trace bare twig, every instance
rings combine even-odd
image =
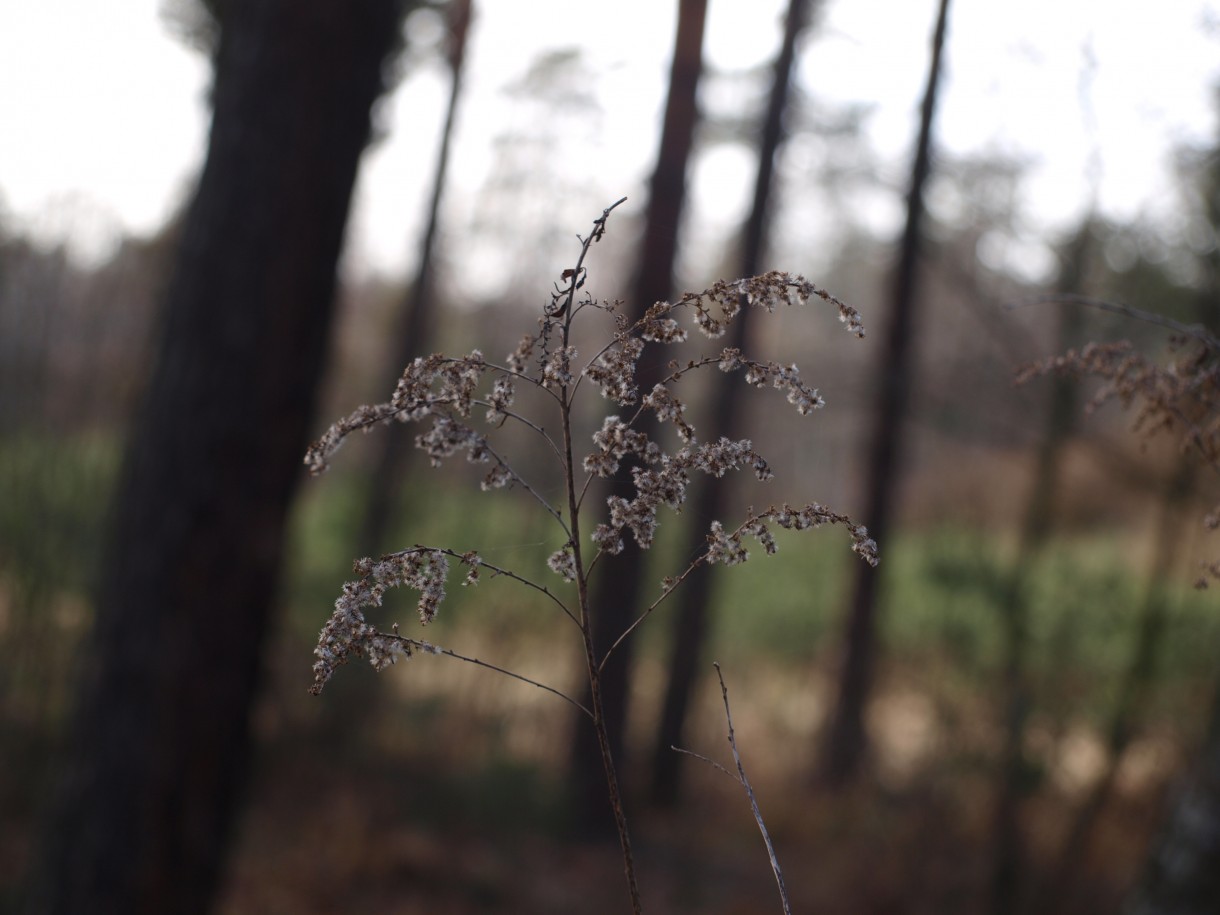
[[[762,816],[753,791],[745,772],[735,739],[735,733],[731,717],[727,689],[719,663],[714,663],[721,688],[728,729],[728,739],[737,769],[740,781],[750,801],[751,809],[764,841],[782,902],[785,915],[791,915],[791,908],[782,873],[772,841]]]
[[[550,317],[560,317],[566,314],[570,318],[572,314],[572,306],[576,293],[584,284],[586,273],[584,261],[592,244],[600,240],[604,235],[606,223],[611,212],[628,199],[624,196],[605,209],[600,217],[594,220],[594,228],[588,236],[583,238],[578,237],[582,244],[581,253],[574,267],[565,271],[563,277],[569,284],[565,287],[556,289],[552,296],[552,305],[544,311]]]
[[[481,399],[473,399],[472,404],[488,407],[497,411],[505,417],[521,423],[536,432],[546,443],[551,449],[557,459],[562,460],[563,456],[558,446],[545,430],[544,428],[518,413],[503,407],[494,405],[489,401]]]
[[[643,611],[638,616],[620,635],[603,656],[598,667],[599,671],[603,669],[611,656],[652,613],[658,606],[676,590],[677,586],[687,579],[696,569],[706,561],[706,550],[693,560],[682,573],[673,580],[659,597]],[[600,553],[595,558],[600,558]]]
[[[782,873],[771,838],[764,821],[751,785],[746,775],[743,763],[737,747],[725,681],[719,663],[713,662],[720,684],[728,729],[728,739],[737,769],[737,775],[733,775],[730,771],[715,761],[696,753],[675,747],[670,747],[675,751],[686,754],[703,761],[733,778],[742,786],[746,793],[756,822],[763,838],[777,885],[785,915],[791,915],[791,907]]]
[[[493,671],[548,692],[566,701],[591,719],[593,714],[581,703],[559,690],[509,670],[473,657],[466,656],[426,641],[406,637],[395,633],[378,632],[379,637],[409,645],[423,653],[443,655]]]
[[[507,470],[512,479],[521,485],[531,497],[535,499],[559,524],[566,534],[571,538],[571,533],[561,513],[553,507],[549,503],[534,487],[519,474],[493,449],[485,436],[479,436],[481,446],[496,460],[499,465]]]
[[[1059,293],[1040,296],[1031,300],[1011,303],[1005,306],[1008,310],[1040,304],[1061,304],[1080,305],[1119,315],[1162,327],[1198,340],[1214,352],[1220,352],[1220,340],[1198,324],[1188,325],[1156,313],[1146,311],[1127,305],[1076,294]]]
[[[671,745],[670,749],[681,754],[687,755],[707,764],[723,773],[736,781],[740,781],[739,777],[713,759],[686,749]]]

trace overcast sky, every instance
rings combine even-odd
[[[938,133],[940,148],[955,154],[994,152],[1024,157],[1033,164],[1025,203],[1037,221],[1053,230],[1078,215],[1089,195],[1088,161],[1095,152],[1101,165],[1099,195],[1104,211],[1122,218],[1144,213],[1168,219],[1172,205],[1171,151],[1183,143],[1207,143],[1216,133],[1211,88],[1220,76],[1220,0],[1182,0],[1118,7],[1102,0],[1028,0],[1020,5],[955,0],[949,32],[946,81]],[[170,36],[158,17],[159,0],[103,4],[90,0],[1,1],[0,16],[0,199],[8,218],[48,239],[68,234],[86,251],[101,252],[117,231],[152,232],[181,199],[200,163],[206,136],[207,62]],[[544,52],[578,48],[601,111],[560,150],[567,179],[638,197],[654,151],[675,14],[670,4],[641,0],[594,4],[559,0],[479,4],[452,178],[456,212],[476,198],[496,170],[496,137],[532,129],[527,102],[504,92]],[[821,25],[803,48],[799,75],[804,88],[825,104],[869,103],[869,138],[898,176],[908,159],[935,11],[934,0],[833,0],[822,10]],[[447,85],[439,64],[416,68],[378,112],[385,138],[368,154],[360,182],[352,240],[354,263],[393,273],[404,269],[419,225]],[[778,0],[711,0],[706,54],[715,67],[741,70],[767,62],[778,47],[783,6]],[[748,152],[726,148],[705,160],[696,185],[701,216],[728,226],[744,207],[752,169]],[[873,214],[881,229],[898,216],[897,204]]]

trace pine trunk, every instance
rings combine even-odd
[[[111,532],[63,778],[32,887],[29,910],[41,913],[190,913],[207,911],[214,896],[250,752],[250,717],[283,549],[286,512],[299,475],[331,320],[335,275],[357,164],[370,132],[370,107],[382,89],[383,63],[398,41],[401,11],[396,0],[364,0],[341,4],[309,0],[251,0],[228,5],[216,61],[213,119],[207,161],[184,230],[175,275],[165,302],[160,346],[117,491]]]

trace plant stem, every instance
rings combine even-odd
[[[566,459],[565,470],[574,561],[576,567],[581,628],[590,692],[590,708],[604,767],[608,792],[622,851],[625,874],[634,914],[640,915],[643,911],[637,882],[629,834],[606,724],[601,694],[601,672],[594,645],[588,594],[588,576],[583,564],[580,540],[579,509],[572,458],[572,440],[570,408],[565,398],[562,414],[563,428],[563,444]]]
[[[643,910],[636,875],[628,828],[606,725],[601,693],[600,669],[594,644],[588,593],[588,573],[583,564],[579,518],[579,498],[577,493],[572,435],[571,399],[568,387],[564,386],[560,400],[563,438],[565,483],[568,497],[569,525],[579,599],[580,624],[590,690],[590,709],[603,763],[608,793],[620,842],[626,879],[634,915],[642,915]],[[574,308],[572,307],[584,260],[589,248],[600,236],[610,211],[620,204],[621,200],[605,210],[600,220],[595,221],[595,229],[583,242],[581,254],[576,266],[571,272],[572,281],[564,304],[554,312],[556,316],[563,315],[563,345],[567,347]]]
[[[588,670],[593,721],[603,761],[608,791],[622,852],[625,876],[631,901],[633,914],[641,915],[643,909],[635,872],[635,867],[627,823],[603,711],[600,680],[590,628],[587,624],[584,629],[587,666]]]
[[[728,698],[727,689],[719,663],[713,663],[720,683],[728,728],[728,739],[738,773],[738,780],[746,792],[753,815],[762,835],[777,885],[785,915],[791,915],[791,907],[782,873],[771,838],[764,821],[751,785],[746,775],[743,763],[737,747]]]

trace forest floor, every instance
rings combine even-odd
[[[444,659],[420,660],[377,676],[362,668],[345,669],[320,701],[305,694],[306,667],[297,649],[280,653],[255,722],[259,749],[218,909],[225,914],[375,912],[387,915],[494,913],[622,913],[628,909],[617,843],[574,839],[561,792],[571,718],[553,697]],[[959,690],[948,697],[926,691],[927,669],[888,674],[869,721],[877,749],[871,767],[853,788],[831,791],[814,784],[816,729],[827,686],[804,667],[727,667],[738,741],[784,872],[794,911],[852,915],[990,913],[998,732],[992,723],[994,696]],[[638,762],[626,771],[634,846],[648,912],[736,915],[782,911],[763,844],[739,785],[711,767],[688,759],[681,805],[669,812],[646,804],[647,771]],[[1139,874],[1164,803],[1189,746],[1169,721],[1161,733],[1146,726],[1125,757],[1115,789],[1095,825],[1088,851],[1075,853],[1058,911],[1088,915],[1113,912]],[[1064,836],[1106,759],[1094,727],[1033,720],[1029,732],[1030,778],[1021,817],[1027,855],[1021,877],[1027,912],[1050,912],[1037,895],[1063,853]],[[50,742],[6,725],[3,741],[9,763],[0,772],[0,911],[10,910],[32,857],[40,795],[46,794]],[[688,747],[731,767],[718,689],[713,676],[701,683]],[[647,657],[640,660],[636,699],[657,693],[660,672]],[[650,723],[643,708],[633,728],[633,744],[646,748]]]
[[[225,915],[336,913],[621,913],[629,910],[616,842],[576,841],[562,793],[573,719],[566,706],[544,692],[446,658],[420,657],[377,676],[364,664],[343,668],[318,699],[307,694],[313,641],[345,571],[339,526],[323,511],[293,577],[254,724],[258,750],[218,909]],[[988,539],[953,530],[908,536],[888,556],[891,579],[883,670],[868,724],[876,749],[869,771],[850,789],[832,791],[814,784],[817,738],[831,700],[842,543],[782,553],[725,577],[706,657],[723,662],[741,751],[784,871],[794,911],[850,915],[990,913],[1002,725],[1002,649],[992,597],[1006,567],[1003,554]],[[1033,688],[1021,822],[1025,853],[1019,873],[1024,912],[1049,915],[1043,889],[1064,858],[1063,840],[1107,761],[1103,738],[1141,624],[1142,568],[1105,537],[1058,541],[1038,570],[1031,609],[1029,675]],[[647,761],[665,678],[664,627],[641,631],[633,679],[626,789],[642,892],[648,912],[741,915],[782,911],[763,844],[740,786],[710,767],[688,759],[681,805],[659,811],[647,804]],[[1155,679],[1134,723],[1134,736],[1086,850],[1072,852],[1057,911],[1087,915],[1113,912],[1139,875],[1166,798],[1199,738],[1215,675],[1216,619],[1210,593],[1185,592],[1172,603]],[[0,643],[11,688],[0,700],[0,913],[12,909],[32,857],[39,806],[49,790],[56,723],[65,720],[87,607],[70,593],[47,603]],[[489,582],[478,589],[456,589],[429,638],[558,687],[579,681],[579,651],[551,610],[521,603]],[[696,688],[685,747],[731,766],[719,689],[709,664]]]
[[[552,699],[525,689],[514,713],[499,709],[499,728],[480,712],[482,693],[466,693],[461,703],[441,705],[427,695],[373,704],[366,719],[342,718],[311,732],[283,730],[265,742],[220,909],[227,915],[354,912],[409,913],[616,913],[629,911],[617,843],[576,840],[564,819],[561,766],[566,729]],[[756,674],[733,696],[738,739],[782,866],[794,911],[854,915],[992,912],[994,757],[985,728],[947,741],[942,716],[928,720],[934,701],[913,691],[909,680],[892,676],[873,713],[877,755],[866,776],[850,789],[830,791],[813,784],[813,734],[792,710],[777,709],[777,697],[793,692],[781,673]],[[721,772],[691,761],[679,809],[659,812],[645,804],[646,771],[629,770],[635,851],[646,908],[651,912],[741,915],[782,911],[765,850],[742,790]],[[1113,912],[1139,872],[1178,758],[1172,748],[1146,737],[1128,752],[1116,792],[1101,812],[1087,852],[1077,852],[1058,911],[1085,915]],[[1037,894],[1062,854],[1063,838],[1100,764],[1093,738],[1083,733],[1040,734],[1034,727],[1031,741],[1055,741],[1039,758],[1054,759],[1054,770],[1033,771],[1022,815],[1027,854],[1021,874],[1025,911],[1050,912]],[[712,701],[694,729],[692,748],[732,765]],[[532,760],[508,751],[514,731],[523,730],[536,751]],[[550,711],[557,725],[550,734],[528,724],[534,706]],[[403,696],[422,686],[414,669],[400,684]]]

